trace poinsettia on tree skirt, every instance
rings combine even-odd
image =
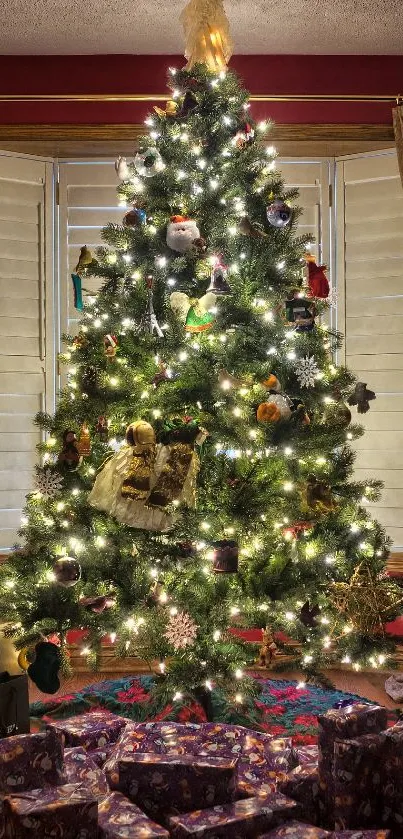
[[[295,744],[303,745],[315,743],[317,738],[317,715],[325,712],[341,700],[357,701],[358,696],[336,690],[330,690],[307,684],[299,688],[297,682],[285,680],[268,680],[256,676],[260,692],[249,712],[241,713],[234,708],[227,713],[226,722],[243,724],[255,729],[264,731],[277,736],[292,736]],[[31,715],[42,720],[66,718],[97,707],[105,707],[116,713],[136,721],[151,720],[171,720],[197,723],[206,722],[206,715],[201,705],[185,697],[179,701],[172,702],[157,710],[150,705],[150,695],[153,684],[153,676],[126,676],[121,678],[99,682],[89,685],[78,692],[31,704]],[[222,720],[223,703],[220,696],[213,691],[212,702],[214,720]],[[391,723],[395,721],[395,714],[391,712]]]

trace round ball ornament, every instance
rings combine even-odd
[[[145,224],[147,219],[146,215],[146,211],[142,208],[133,206],[133,208],[126,213],[123,219],[123,225],[127,227],[137,227],[141,226]]]
[[[292,210],[285,202],[280,199],[275,199],[266,207],[267,218],[270,225],[276,228],[283,228],[290,223],[292,216]]]
[[[78,561],[74,558],[68,556],[58,557],[53,566],[53,570],[56,582],[60,585],[67,588],[75,585],[81,579],[81,567]]]
[[[277,422],[281,420],[288,420],[292,414],[292,410],[288,398],[280,394],[270,394],[267,400],[259,405],[257,409],[257,420],[260,422],[264,422],[268,423],[273,422]]]
[[[165,168],[165,165],[160,154],[157,149],[151,147],[139,152],[135,155],[134,164],[138,174],[144,177],[151,177],[160,172]]]

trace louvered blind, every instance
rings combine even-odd
[[[360,419],[366,430],[365,435],[354,444],[357,452],[356,473],[358,478],[373,477],[384,481],[385,487],[381,501],[370,506],[372,513],[386,528],[396,548],[403,547],[403,194],[395,152],[388,151],[341,159],[337,163],[337,272],[339,291],[339,326],[346,334],[346,363],[369,388],[376,391],[377,399],[371,403],[370,411]]]
[[[52,207],[46,208],[52,189],[51,164],[42,161],[0,153],[0,431],[0,551],[10,548],[16,541],[25,495],[32,485],[33,467],[37,458],[35,447],[39,439],[39,434],[32,421],[33,415],[54,397],[52,362],[53,332],[51,263],[51,231]]]

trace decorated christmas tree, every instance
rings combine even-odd
[[[73,278],[76,307],[83,310],[78,335],[66,338],[65,361],[67,378],[54,416],[39,414],[35,420],[43,432],[35,491],[28,496],[21,532],[23,543],[1,568],[1,620],[30,663],[29,673],[42,689],[57,690],[59,666],[68,666],[66,637],[69,629],[87,629],[82,654],[96,667],[103,637],[108,636],[118,656],[139,656],[154,672],[156,704],[190,695],[202,697],[215,690],[232,709],[243,708],[254,686],[245,669],[256,661],[257,649],[243,640],[245,628],[263,629],[260,665],[274,665],[284,645],[307,676],[328,665],[378,666],[392,650],[382,625],[396,611],[400,593],[382,575],[388,548],[384,531],[368,514],[365,503],[379,497],[379,482],[354,482],[352,441],[363,432],[352,414],[365,412],[375,395],[334,360],[342,337],[328,326],[329,288],[325,268],[313,259],[314,245],[296,233],[299,215],[297,190],[286,190],[276,163],[276,150],[265,142],[270,125],[255,124],[249,113],[248,95],[226,64],[230,50],[225,20],[220,13],[217,27],[200,22],[194,0],[184,16],[188,34],[188,67],[169,70],[170,100],[146,119],[147,130],[132,160],[117,160],[118,197],[127,206],[121,225],[109,224],[103,231],[104,245],[94,255],[83,246]],[[89,275],[103,279],[99,293],[82,304],[82,287]]]

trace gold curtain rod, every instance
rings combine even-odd
[[[164,101],[168,98],[166,94],[4,94],[0,94],[0,102],[130,102],[149,102]],[[250,96],[250,101],[255,102],[393,102],[400,104],[402,97],[398,95],[342,94],[306,94],[284,95],[257,94]]]

